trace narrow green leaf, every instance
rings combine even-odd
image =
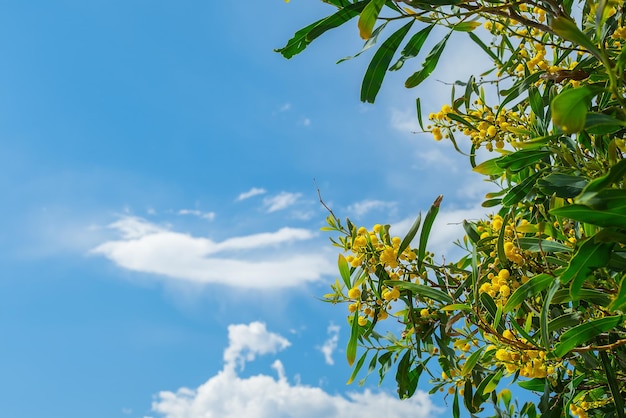
[[[551,335],[549,332],[548,319],[550,307],[553,297],[558,290],[560,286],[560,282],[554,279],[544,299],[542,308],[540,316],[540,329],[542,342],[544,348],[549,349],[551,346]]]
[[[560,16],[552,21],[552,28],[557,35],[577,45],[581,45],[597,57],[601,59],[601,53],[592,41],[582,32],[581,32],[576,23],[566,17]]]
[[[412,292],[416,295],[432,299],[439,302],[443,303],[447,305],[452,304],[453,300],[448,294],[443,292],[440,290],[427,286],[405,281],[397,280],[385,280],[384,284],[391,287],[397,286],[400,290],[408,290]]]
[[[484,351],[484,347],[481,347],[480,349],[472,353],[466,361],[463,366],[463,367],[461,371],[461,375],[464,376],[468,375],[472,371],[482,355],[483,351]]]
[[[497,164],[498,160],[502,157],[498,157],[493,159],[487,160],[478,165],[473,168],[473,172],[474,171],[480,174],[491,176],[497,176],[501,175],[505,170]]]
[[[534,379],[523,381],[518,381],[517,384],[521,387],[528,390],[536,392],[543,392],[545,387],[545,379],[543,378],[534,378]]]
[[[439,195],[435,200],[431,206],[425,217],[424,224],[421,230],[418,251],[417,263],[418,265],[418,270],[421,270],[425,256],[427,243],[429,235],[436,217],[438,213],[441,202],[443,198],[443,195]]]
[[[614,311],[621,310],[622,311],[626,310],[626,274],[621,279],[619,287],[619,291],[615,298],[609,306],[609,310]]]
[[[353,314],[351,325],[351,332],[349,341],[347,346],[346,353],[348,363],[351,367],[354,362],[356,357],[358,337],[359,335],[359,328],[358,319],[359,313],[358,311]]]
[[[354,367],[350,377],[346,384],[351,384],[354,380],[358,374],[363,365],[364,362],[367,356],[368,352],[366,350],[361,356]]]
[[[420,213],[405,236],[400,245],[398,249],[398,255],[402,254],[406,248],[408,248],[413,239],[417,233],[421,222],[421,213]]]
[[[370,38],[367,39],[363,47],[359,52],[354,55],[345,57],[337,61],[337,65],[345,61],[350,60],[357,57],[374,46],[376,45],[379,36],[382,32],[388,23],[389,22],[385,22],[377,27],[372,34]]]
[[[552,253],[567,252],[571,252],[572,248],[560,243],[555,241],[542,239],[533,237],[523,237],[518,239],[519,248],[532,252]]]
[[[423,45],[427,39],[434,26],[435,25],[429,25],[412,36],[403,49],[401,53],[401,56],[398,61],[389,68],[390,72],[391,71],[399,70],[403,65],[406,60],[416,57],[419,53]]]
[[[417,117],[419,125],[423,132],[424,128],[422,119],[421,104],[420,100],[418,97],[416,100],[416,107]]]
[[[616,366],[612,365],[606,352],[607,351],[600,351],[600,357],[606,374],[607,380],[611,393],[613,396],[613,402],[615,406],[617,417],[621,418],[625,418],[625,411],[624,400],[622,396],[622,392],[620,388],[620,384],[617,379],[616,372],[615,373]]]
[[[467,21],[463,22],[459,22],[450,28],[455,31],[466,32],[471,32],[481,25],[481,22],[477,21]]]
[[[453,418],[460,418],[460,408],[459,403],[458,388],[455,388],[455,389],[452,412],[453,412]]]
[[[361,101],[370,103],[374,103],[376,97],[379,91],[390,63],[397,49],[415,21],[411,21],[398,30],[382,43],[380,47],[376,52],[369,65],[364,76],[361,89]]]
[[[551,155],[553,152],[546,150],[521,150],[516,152],[515,152],[496,159],[497,166],[501,168],[516,172],[531,166],[537,162]]]
[[[550,210],[551,214],[562,217],[572,219],[589,224],[605,227],[613,227],[626,228],[626,213],[623,208],[616,207],[604,210],[589,208],[588,206],[576,204]]]
[[[437,65],[439,59],[445,47],[450,35],[450,32],[437,44],[435,46],[426,57],[421,70],[415,73],[408,78],[405,83],[405,87],[410,88],[415,87],[425,80],[433,72]]]
[[[579,176],[575,176],[558,173],[552,173],[538,180],[537,185],[540,191],[546,195],[550,195],[554,194],[558,197],[565,198],[572,198],[580,194],[588,182],[586,179]]]
[[[502,205],[506,207],[510,207],[517,204],[525,198],[531,191],[534,187],[537,180],[542,173],[541,171],[540,171],[524,179],[523,181],[512,188],[509,191],[502,200]]]
[[[590,199],[602,190],[607,188],[611,185],[623,179],[626,174],[626,159],[622,159],[616,164],[612,166],[607,174],[592,181],[585,187],[580,197],[576,201],[576,203],[587,204]]]
[[[509,298],[503,309],[504,314],[511,311],[525,300],[531,298],[548,287],[554,281],[553,277],[544,273],[533,277],[525,283],[520,286]]]
[[[602,333],[607,332],[620,325],[623,321],[623,317],[621,316],[611,316],[593,320],[574,327],[562,334],[560,341],[556,346],[552,354],[557,358],[562,358],[574,348],[582,344],[589,344],[594,338]]]
[[[350,268],[345,257],[341,254],[339,254],[338,261],[338,265],[339,271],[346,288],[350,289],[352,287],[351,285]]]
[[[467,222],[467,220],[463,220],[463,227],[467,234],[471,242],[475,244],[480,240],[480,236],[471,223]]]
[[[372,32],[379,14],[381,10],[385,3],[385,0],[371,0],[365,7],[361,13],[359,17],[358,23],[359,33],[362,39],[368,40],[372,36]]]
[[[563,91],[553,99],[551,105],[552,119],[553,123],[557,126],[564,132],[568,134],[576,133],[584,129],[587,112],[593,96],[592,92],[586,87],[567,89]]]
[[[560,276],[560,281],[565,284],[573,281],[570,290],[572,297],[577,298],[577,292],[581,289],[584,282],[591,273],[593,269],[606,266],[609,260],[611,250],[614,245],[595,241],[594,237],[589,237],[578,249],[572,258],[566,270]]]
[[[293,38],[288,41],[285,47],[274,50],[288,59],[289,59],[301,52],[315,39],[327,31],[342,25],[356,16],[361,12],[367,3],[367,0],[348,5],[332,15],[317,21],[299,30],[295,33]]]

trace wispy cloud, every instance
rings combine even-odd
[[[211,417],[230,418],[271,418],[288,416],[292,418],[377,418],[381,416],[388,418],[403,418],[407,416],[418,418],[433,417],[444,411],[432,403],[431,398],[424,392],[418,390],[412,398],[400,401],[396,396],[381,392],[373,392],[366,390],[362,393],[350,393],[345,397],[338,395],[331,395],[320,388],[303,385],[297,382],[292,384],[288,381],[283,364],[278,359],[271,365],[278,377],[261,374],[244,379],[237,375],[234,365],[235,361],[251,360],[258,354],[275,353],[289,346],[289,342],[279,335],[267,331],[264,324],[256,322],[248,325],[235,325],[229,327],[229,345],[224,354],[225,366],[220,372],[195,389],[181,388],[176,391],[163,391],[159,393],[152,405],[153,411],[167,418]]]
[[[253,187],[249,191],[241,193],[237,198],[236,201],[240,201],[248,199],[255,196],[264,194],[268,191],[264,190],[266,189]]]
[[[319,349],[323,353],[326,363],[330,365],[334,365],[334,360],[332,356],[337,347],[339,339],[339,335],[340,327],[332,323],[328,325],[327,332],[329,337]]]
[[[180,215],[191,215],[196,216],[203,219],[212,220],[215,218],[216,214],[213,212],[204,212],[197,210],[182,209],[178,211],[179,216]]]
[[[277,195],[270,197],[264,198],[264,205],[268,213],[277,212],[275,211],[283,210],[295,204],[301,196],[301,193],[296,193],[282,192]]]
[[[120,239],[107,241],[92,249],[90,253],[104,256],[120,267],[133,271],[156,274],[176,280],[205,284],[214,283],[247,288],[276,288],[296,286],[318,280],[325,274],[334,273],[334,265],[322,252],[295,248],[293,243],[310,240],[316,235],[309,230],[296,228],[282,228],[277,231],[230,238],[220,242],[216,242],[204,237],[195,237],[185,233],[173,231],[136,217],[127,216],[108,226],[122,235]]]
[[[355,217],[359,217],[363,216],[369,212],[373,210],[382,210],[386,209],[390,210],[395,208],[396,204],[395,202],[387,202],[379,200],[364,200],[359,202],[354,203],[348,206],[347,211]]]

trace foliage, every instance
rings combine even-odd
[[[452,398],[453,416],[460,416],[460,403],[473,415],[492,413],[497,417],[625,416],[626,372],[626,164],[626,117],[624,93],[626,89],[626,17],[623,1],[595,1],[403,0],[325,0],[335,12],[299,31],[279,52],[288,58],[304,50],[316,37],[355,18],[367,49],[380,42],[364,77],[360,99],[373,103],[387,72],[406,68],[410,60],[425,54],[422,65],[405,80],[406,87],[415,87],[429,77],[452,39],[467,36],[485,52],[486,72],[452,87],[453,102],[428,115],[429,124],[423,125],[419,98],[417,102],[419,125],[437,140],[450,140],[458,151],[467,148],[471,167],[494,185],[483,205],[497,211],[484,219],[464,222],[466,255],[453,263],[436,263],[427,249],[430,231],[442,200],[439,196],[423,219],[419,218],[404,238],[390,236],[388,225],[375,225],[371,230],[341,221],[331,211],[325,229],[339,234],[331,241],[343,251],[338,260],[340,276],[325,299],[333,303],[346,302],[352,331],[347,349],[347,360],[353,367],[352,382],[368,362],[368,375],[377,369],[381,379],[394,370],[400,398],[413,396],[421,377],[430,380],[433,392],[446,389]],[[505,386],[513,383],[536,394],[535,401],[519,405]],[[398,333],[381,334],[381,325],[393,318],[400,326]],[[479,148],[496,155],[476,164]],[[435,27],[446,29],[443,38],[432,41]],[[383,33],[396,25],[396,30],[383,41]],[[430,53],[421,52],[430,39]]]

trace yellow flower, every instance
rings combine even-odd
[[[348,291],[348,297],[352,299],[357,299],[360,297],[361,293],[361,292],[359,288],[353,288]]]
[[[358,324],[359,326],[363,326],[367,325],[368,321],[366,317],[362,316],[359,316],[358,319]]]

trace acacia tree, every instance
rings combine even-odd
[[[461,403],[472,415],[492,413],[500,417],[568,416],[625,417],[626,369],[626,174],[626,99],[626,27],[623,1],[538,0],[534,1],[441,0],[323,0],[333,8],[332,14],[298,31],[279,52],[289,59],[325,32],[358,17],[358,29],[366,48],[378,46],[362,80],[361,101],[373,103],[387,72],[408,68],[409,60],[425,55],[418,70],[405,79],[407,88],[418,86],[433,72],[450,39],[466,35],[485,52],[486,71],[452,87],[453,102],[424,118],[417,98],[417,117],[422,131],[431,133],[435,140],[449,139],[460,153],[464,149],[473,170],[487,177],[493,187],[483,204],[495,213],[477,221],[464,221],[466,235],[460,243],[467,251],[463,257],[452,263],[436,263],[428,250],[428,238],[442,198],[437,198],[422,220],[420,216],[404,238],[390,236],[388,225],[375,225],[371,229],[338,219],[331,210],[326,229],[335,233],[332,243],[341,249],[338,264],[340,276],[325,299],[333,303],[346,302],[351,329],[346,358],[353,367],[350,383],[368,363],[368,374],[377,369],[382,378],[394,370],[400,398],[412,397],[421,378],[430,380],[433,392],[444,389],[451,395],[453,416],[460,416]],[[513,383],[537,395],[534,401],[520,405],[505,386]],[[449,29],[426,55],[420,52],[436,26]],[[393,319],[400,325],[397,333],[382,335],[381,326]],[[493,158],[476,162],[480,148],[492,152]]]

